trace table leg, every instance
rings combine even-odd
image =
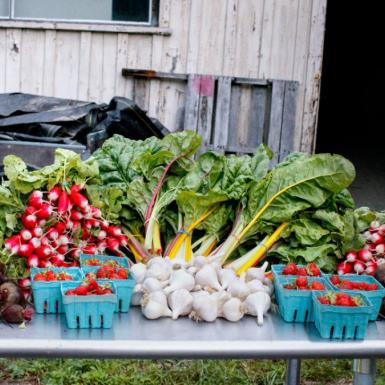
[[[353,372],[354,374],[353,385],[374,385],[375,381],[376,365],[376,361],[373,357],[369,359],[353,359]]]
[[[288,359],[287,361],[285,385],[300,385],[300,371],[301,363],[300,359]]]

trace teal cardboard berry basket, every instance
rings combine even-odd
[[[333,339],[364,339],[370,316],[373,310],[373,307],[369,299],[365,296],[356,292],[350,294],[355,296],[359,296],[365,305],[355,307],[327,305],[321,304],[317,298],[326,294],[328,291],[314,291],[312,294],[314,313],[315,325],[322,338]]]
[[[114,282],[117,289],[117,301],[115,309],[115,312],[123,312],[125,313],[129,311],[132,296],[135,284],[135,280],[132,275],[127,268],[128,274],[128,279],[115,280],[107,279],[108,280],[100,279],[96,280],[102,284],[106,282]],[[82,271],[85,277],[87,273],[96,273],[100,267],[96,266],[91,266],[87,267],[82,267]]]
[[[325,275],[328,281],[330,286],[336,291],[353,292],[358,292],[363,295],[367,297],[370,301],[373,307],[372,312],[369,318],[370,321],[375,321],[377,318],[381,307],[382,301],[385,296],[385,289],[382,284],[378,281],[372,276],[366,275],[347,274],[339,276],[342,280],[347,280],[357,282],[364,282],[370,284],[375,284],[378,286],[378,290],[368,291],[353,289],[355,290],[348,290],[344,289],[342,290],[337,286],[333,285],[330,280],[333,275]]]
[[[31,285],[33,293],[33,300],[36,313],[42,314],[45,313],[63,313],[61,290],[61,283],[64,281],[35,281],[34,278],[37,273],[41,273],[50,270],[54,271],[56,273],[64,272],[70,275],[75,282],[83,278],[80,268],[74,267],[70,268],[31,268]]]
[[[104,255],[100,255],[94,254],[96,255],[88,254],[80,254],[80,266],[83,267],[90,267],[90,266],[86,264],[86,261],[91,259],[95,259],[99,260],[102,264],[110,260],[116,261],[121,267],[128,268],[130,267],[129,261],[127,257],[109,256]]]
[[[275,280],[276,282],[276,298],[280,314],[286,322],[295,322],[299,323],[308,322],[314,322],[314,317],[312,295],[312,290],[295,290],[285,289],[283,285],[294,283],[297,277],[298,276],[281,276]],[[330,288],[326,280],[321,277],[307,277],[309,284],[315,281],[323,283],[327,289]]]
[[[61,293],[64,311],[68,328],[74,329],[78,328],[83,329],[96,329],[103,328],[107,329],[112,327],[114,310],[117,303],[116,285],[112,282],[108,282],[113,290],[113,294],[97,295],[88,295],[84,296],[74,295],[65,295],[66,291],[70,289],[73,289],[82,284],[82,280],[77,282],[63,282],[61,285]]]

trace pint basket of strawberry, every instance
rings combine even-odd
[[[385,296],[385,289],[380,282],[376,280],[373,276],[368,275],[347,274],[343,275],[327,275],[326,278],[335,291],[341,291],[347,291],[345,292],[357,291],[359,292],[368,298],[373,306],[372,313],[370,316],[369,320],[374,321],[376,320],[381,307],[382,301]]]
[[[117,303],[116,287],[114,282],[108,281],[101,282],[90,278],[83,281],[71,282],[63,282],[61,285],[61,293],[64,311],[66,318],[68,328],[72,329],[77,328],[85,329],[89,328],[93,329],[98,328],[112,328],[114,310]]]
[[[326,290],[330,288],[326,280],[321,277],[307,277],[303,276],[289,277],[282,277],[282,276],[276,280],[276,296],[280,313],[283,319],[287,322],[313,322],[314,320],[312,297],[312,291]]]
[[[115,261],[117,266],[120,267],[129,268],[129,261],[127,257],[113,256],[106,255],[80,254],[80,266],[83,267],[97,266],[101,266],[106,262],[110,262]]]
[[[31,268],[31,285],[33,293],[34,304],[36,313],[63,313],[61,290],[61,283],[65,281],[76,281],[81,280],[83,276],[81,270],[78,268],[74,267],[72,268]]]
[[[357,292],[349,294],[341,291],[314,291],[312,295],[314,311],[315,325],[322,338],[343,339],[364,339],[369,319],[372,313],[373,307],[369,299],[365,296]]]
[[[315,263],[309,263],[306,265],[297,264],[293,263],[289,263],[285,265],[283,264],[277,264],[270,266],[274,276],[302,276],[315,277],[319,277],[323,275],[322,271],[319,268]]]
[[[117,303],[115,308],[115,312],[128,312],[130,307],[131,299],[133,291],[135,285],[135,281],[132,275],[129,271],[128,268],[122,267],[113,260],[107,260],[99,266],[84,266],[82,269],[83,273],[86,278],[96,279],[100,282],[109,281],[113,281],[117,290]]]

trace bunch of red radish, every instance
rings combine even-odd
[[[31,193],[28,199],[28,205],[20,218],[24,228],[18,233],[5,240],[5,248],[10,255],[17,255],[25,259],[27,267],[66,267],[77,266],[80,253],[89,254],[106,254],[106,250],[111,254],[122,256],[120,248],[127,246],[127,238],[119,227],[112,225],[102,218],[101,211],[90,204],[87,198],[81,191],[83,186],[74,184],[69,190],[56,186],[46,193],[36,190]],[[19,281],[22,287],[30,285],[29,279]]]
[[[345,257],[345,261],[341,262],[338,266],[337,270],[338,274],[349,274],[354,273],[358,274],[375,275],[378,266],[377,259],[385,257],[385,224],[382,224],[377,221],[373,221],[370,226],[369,230],[363,234],[366,240],[365,246],[357,252],[348,252]]]

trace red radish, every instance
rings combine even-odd
[[[101,216],[102,214],[100,209],[93,206],[90,206],[91,212],[91,213],[93,217],[98,219],[102,217]]]
[[[96,254],[97,252],[96,246],[93,244],[89,244],[85,246],[82,250],[84,254]]]
[[[357,260],[356,263],[355,261],[353,267],[355,272],[359,274],[363,273],[365,271],[366,267],[366,266],[361,260]]]
[[[108,246],[106,241],[105,240],[101,240],[103,241],[98,242],[97,247],[98,251],[102,254],[104,253],[107,247]]]
[[[108,249],[114,252],[119,252],[119,241],[115,238],[108,238],[107,241],[107,245]]]
[[[52,202],[56,202],[58,199],[62,191],[60,187],[58,186],[54,186],[48,193],[48,200]]]
[[[25,215],[30,215],[35,214],[37,210],[36,208],[32,206],[28,206],[28,208],[27,206],[24,212]]]
[[[378,231],[378,227],[379,228],[381,224],[380,222],[375,220],[376,221],[372,221],[370,224],[370,231]]]
[[[32,238],[29,243],[33,248],[34,249],[41,246],[41,240],[38,238]]]
[[[71,191],[70,195],[70,199],[73,204],[79,207],[84,209],[89,206],[89,203],[86,197],[83,195],[79,193],[74,191],[74,192]]]
[[[56,229],[56,228],[51,227],[47,232],[47,237],[52,240],[55,240],[59,238],[59,234],[57,230]]]
[[[38,221],[38,226],[40,227],[44,227],[46,225],[47,221],[44,219],[42,219]]]
[[[374,275],[377,269],[377,262],[373,261],[368,261],[366,264],[366,268],[365,273],[369,275]]]
[[[69,220],[67,220],[66,225],[66,229],[71,230],[73,229],[74,223],[73,221]]]
[[[339,264],[337,268],[337,272],[339,275],[348,274],[352,272],[353,270],[353,264],[345,261]]]
[[[52,267],[52,263],[50,261],[46,260],[40,260],[39,263],[39,267],[43,268]]]
[[[94,219],[89,219],[91,220],[87,220],[85,224],[87,228],[91,229],[92,228],[99,228],[100,226],[100,224],[98,220]]]
[[[79,258],[80,256],[81,250],[77,247],[76,247],[72,249],[70,253],[70,255],[74,258]]]
[[[35,251],[38,257],[44,259],[48,258],[52,253],[51,247],[43,245],[35,249]]]
[[[42,245],[46,246],[50,244],[50,242],[48,238],[44,236],[44,238],[43,236],[40,240],[41,242],[41,246]]]
[[[124,235],[120,235],[116,238],[118,239],[121,246],[127,246],[128,244],[128,238]]]
[[[43,229],[40,227],[34,227],[31,232],[32,232],[32,236],[35,237],[39,238],[40,237],[43,235]]]
[[[80,193],[80,192],[83,188],[83,186],[82,185],[78,185],[74,184],[76,185],[72,185],[70,189],[70,193],[72,194],[73,193]]]
[[[28,230],[26,229],[24,229],[20,231],[20,236],[21,240],[25,242],[29,241],[32,237],[32,233]]]
[[[64,255],[60,254],[57,254],[52,257],[50,261],[54,264],[52,265],[58,266],[62,266],[65,258]]]
[[[21,219],[24,226],[28,229],[33,229],[37,224],[37,219],[36,215],[32,214],[30,215],[22,215]]]
[[[106,231],[102,230],[99,231],[97,236],[98,240],[102,240],[106,238],[107,234]]]
[[[36,214],[39,219],[46,219],[50,217],[52,213],[52,207],[48,204],[43,204],[40,210],[37,211]]]
[[[74,221],[79,221],[83,219],[83,214],[80,212],[74,209],[71,210],[70,219]]]
[[[66,228],[66,223],[64,222],[58,222],[55,226],[56,229],[59,235],[63,234],[65,232]]]
[[[382,256],[385,255],[385,244],[383,243],[376,245],[375,251],[378,256]]]
[[[14,235],[7,239],[4,244],[5,245],[5,249],[10,251],[15,247],[20,245],[21,239],[20,235],[18,234],[16,235]]]
[[[69,249],[69,246],[67,245],[62,245],[58,246],[56,250],[59,254],[63,254],[63,255],[67,253]]]
[[[117,236],[122,235],[122,232],[120,228],[116,226],[109,226],[107,229],[107,234],[114,237],[119,237]]]
[[[70,239],[69,237],[65,235],[61,235],[57,240],[58,245],[68,245],[70,243]]]
[[[34,207],[38,209],[40,209],[43,203],[43,194],[41,191],[37,190],[36,190],[32,192],[29,197],[29,205]]]
[[[364,249],[360,249],[358,253],[358,257],[360,261],[365,262],[369,261],[373,259],[373,255],[370,250]]]
[[[383,235],[385,235],[385,224],[381,224],[383,225],[379,226],[378,231]]]
[[[370,231],[366,231],[362,234],[364,238],[364,239],[368,240],[369,239],[371,235]]]
[[[29,256],[27,260],[27,265],[30,267],[38,267],[39,265],[39,258],[35,255],[33,254]]]
[[[352,263],[356,261],[357,259],[357,253],[353,252],[349,252],[346,256],[346,261],[350,263]]]
[[[67,195],[66,191],[62,191],[60,194],[59,198],[57,211],[59,215],[63,215],[68,211],[70,203],[68,193]]]
[[[18,285],[22,288],[27,289],[25,288],[30,288],[31,286],[31,282],[30,278],[23,278],[18,280]]]
[[[100,225],[103,231],[104,229],[106,232],[109,227],[109,222],[105,220],[101,222]]]
[[[32,245],[30,244],[21,244],[19,248],[18,255],[20,255],[22,257],[28,257],[33,254],[34,249]]]
[[[373,233],[370,238],[370,240],[373,244],[378,245],[376,244],[384,243],[385,241],[384,237],[377,232],[378,233]]]
[[[89,239],[91,236],[91,234],[89,232],[87,227],[83,226],[81,229],[81,240],[85,240],[85,241]]]

